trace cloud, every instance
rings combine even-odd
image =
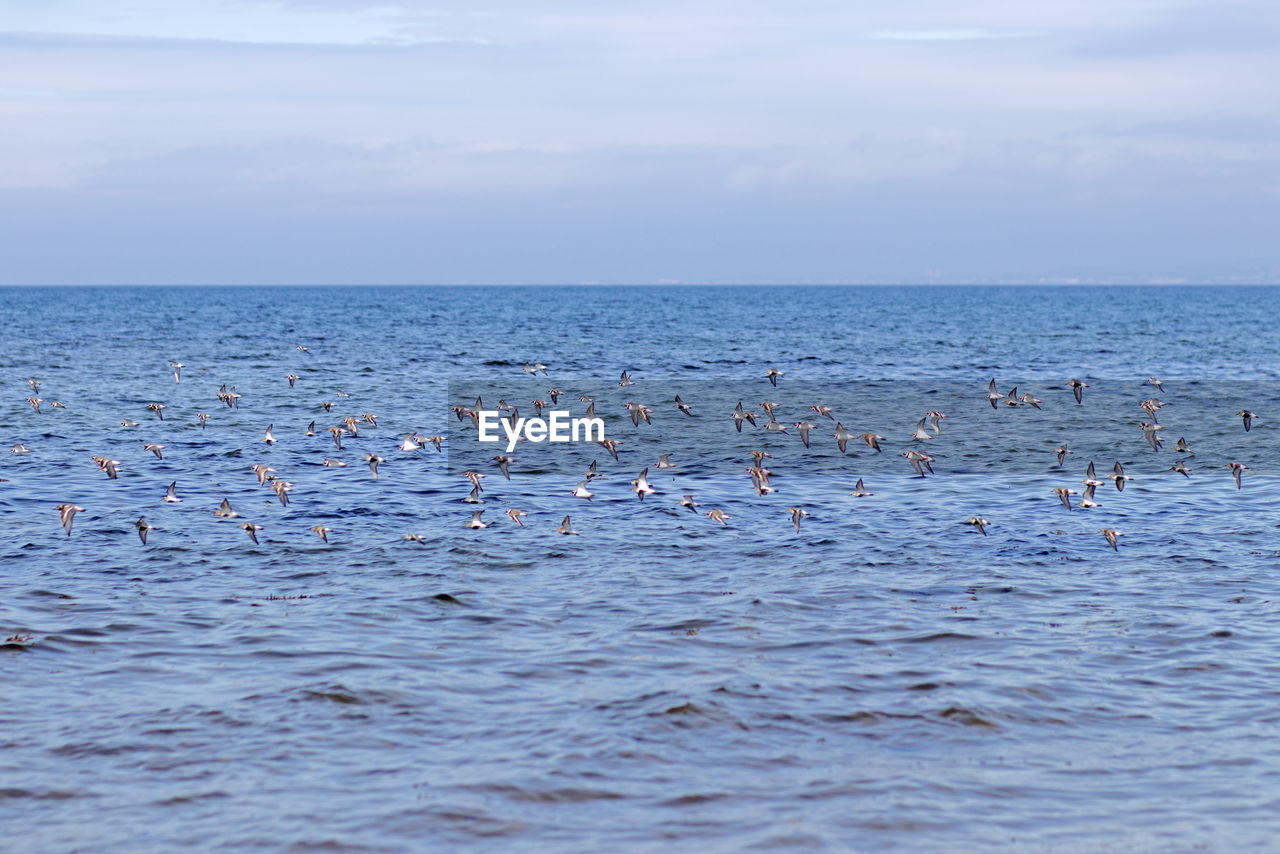
[[[58,238],[85,245],[81,268],[90,276],[105,251],[74,230],[92,227],[85,213],[128,209],[132,229],[181,241],[176,222],[223,236],[220,245],[287,278],[312,274],[261,234],[295,247],[316,235],[326,264],[355,275],[376,247],[392,254],[370,267],[386,278],[396,257],[415,258],[404,223],[450,237],[422,267],[406,262],[403,277],[449,269],[451,279],[531,275],[625,279],[626,265],[657,278],[807,277],[858,278],[842,266],[855,253],[877,277],[915,268],[924,234],[935,266],[954,271],[1062,270],[1066,242],[1117,268],[1145,269],[1148,257],[1219,259],[1278,256],[1247,222],[1229,232],[1232,208],[1259,217],[1273,210],[1280,163],[1273,106],[1280,98],[1280,56],[1260,47],[1278,17],[1266,4],[1237,4],[1215,24],[1210,13],[1169,1],[1056,0],[1032,4],[930,0],[888,5],[799,0],[785,9],[762,0],[619,3],[493,0],[477,15],[470,3],[198,0],[190,4],[133,3],[128,13],[83,0],[23,7],[8,22],[26,35],[1,34],[0,121],[23,132],[0,135],[0,189]],[[11,240],[5,258],[34,276],[40,261],[30,224],[15,223],[29,241]],[[1166,234],[1114,242],[1097,227],[1132,236],[1120,213],[1162,224]],[[141,275],[161,262],[141,252],[113,276]],[[492,258],[487,235],[501,236],[516,262]],[[235,221],[249,209],[266,223],[253,231]],[[235,272],[200,250],[200,261],[227,275]],[[610,249],[574,261],[584,242]],[[579,236],[566,251],[556,234]],[[854,231],[867,242],[841,244]]]
[[[1027,38],[1038,36],[1043,34],[1035,31],[992,31],[980,28],[955,28],[951,29],[880,30],[871,32],[866,37],[873,40],[896,41],[964,41]]]

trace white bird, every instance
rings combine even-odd
[[[656,490],[651,486],[647,480],[647,473],[648,469],[647,467],[640,472],[636,479],[630,482],[639,499],[642,500],[647,495],[655,494]]]
[[[164,501],[170,503],[180,503],[182,500],[175,495],[176,480],[169,485],[163,498]]]

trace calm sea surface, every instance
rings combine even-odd
[[[556,288],[118,288],[0,288],[0,851],[806,850],[1041,851],[1276,850],[1280,809],[1280,288]],[[576,417],[592,397],[618,447],[519,444],[507,480],[452,405],[512,403],[526,417],[553,387]],[[1065,508],[1052,488],[1082,490],[1088,461],[1098,466],[1097,509]],[[988,404],[991,379],[1040,399],[1040,408]],[[758,496],[745,469],[762,449],[776,494]],[[1152,450],[1138,428],[1154,395],[1164,448]],[[257,464],[292,484],[286,507],[252,472]],[[337,447],[328,429],[367,412],[377,417]],[[397,447],[411,433],[446,435],[442,452]],[[927,410],[948,415],[932,440],[910,437]],[[902,452],[928,451],[935,474],[917,478]],[[657,494],[638,502],[629,484],[646,465]],[[739,434],[730,415],[739,400],[760,417]],[[481,504],[468,503],[467,469],[483,473]],[[653,424],[631,425],[626,402],[649,405]],[[570,495],[593,459],[592,500]],[[83,506],[67,536],[55,505]],[[1119,461],[1132,479],[1120,493],[1106,477]],[[855,436],[842,454],[833,437],[837,420]],[[120,461],[117,480],[100,471],[91,456]],[[238,409],[218,401],[222,385],[240,393]],[[765,429],[767,401],[788,432]],[[1248,465],[1237,490],[1227,462]],[[794,422],[815,423],[805,449]],[[857,434],[884,435],[878,455]],[[225,497],[241,518],[213,515]],[[1067,380],[1089,384],[1077,405]],[[566,514],[579,536],[555,533]],[[787,508],[809,513],[795,532]],[[486,530],[463,526],[481,508]],[[260,524],[256,546],[238,524]],[[1099,529],[1123,532],[1114,551]],[[374,479],[364,456],[384,458]],[[1246,433],[1239,410],[1259,414]],[[964,522],[985,517],[986,537]]]

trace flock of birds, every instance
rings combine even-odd
[[[749,410],[740,402],[728,416],[740,434],[746,424],[764,432],[798,436],[807,449],[819,425],[803,420],[785,423],[776,418],[778,404],[766,401]],[[1052,490],[1067,509],[1099,507],[1095,491],[1109,480],[1119,492],[1133,479],[1118,460],[1110,473],[1098,478],[1093,461],[1088,462],[1082,491],[1060,485]],[[942,433],[943,412],[931,409],[919,419],[909,437],[914,446],[900,453],[919,478],[932,474],[934,458],[922,448]],[[850,441],[860,440],[877,453],[886,437],[874,432],[853,433],[846,429],[830,406],[818,402],[808,406],[815,419],[827,418],[835,427],[831,437],[843,456]],[[343,436],[358,436],[361,429],[377,428],[378,415],[366,412],[339,418],[339,423],[317,430],[314,419],[303,432],[309,438],[327,433],[340,451]],[[1040,410],[1042,400],[1015,388],[1002,395],[993,377],[984,395],[993,409],[1028,406]],[[772,472],[763,461],[773,455],[760,449],[751,451],[752,464],[746,469],[757,497],[778,492],[770,483]],[[260,486],[269,487],[285,507],[294,484],[280,476],[274,468],[262,462],[250,467]],[[1139,404],[1149,417],[1138,425],[1147,443],[1156,451],[1163,447],[1157,413],[1165,404],[1152,396]],[[447,437],[409,432],[396,447],[403,452],[420,451],[430,444],[439,453]],[[592,500],[591,484],[601,476],[594,459],[571,493],[577,499]],[[640,501],[657,493],[646,465],[629,485]],[[484,402],[477,397],[474,407],[452,406],[456,419],[478,429]],[[67,535],[71,535],[74,518],[86,509],[70,501],[55,505]],[[463,472],[473,488],[463,502],[480,505],[485,475],[476,469]],[[634,401],[624,404],[634,426],[651,423],[652,407]],[[91,459],[109,479],[117,479],[121,461],[95,455]],[[564,391],[553,388],[531,403],[537,413],[557,404]],[[228,408],[238,409],[241,396],[233,387],[221,386],[215,398]],[[25,402],[39,415],[45,402],[39,395],[41,380],[29,379],[31,394]],[[496,407],[514,430],[519,421],[518,409],[503,400]],[[785,509],[797,534],[808,511],[800,506]],[[1067,382],[1077,405],[1083,405],[1086,383],[1074,378]],[[503,477],[510,481],[511,456],[502,453],[492,458]],[[213,515],[226,519],[242,518],[225,497]],[[384,458],[371,451],[362,456],[375,480]],[[262,526],[245,519],[237,524],[256,545]],[[477,509],[464,527],[477,531],[491,526],[483,520],[484,509]],[[1227,466],[1239,490],[1247,465],[1230,461]],[[133,526],[144,544],[154,527],[141,516]],[[712,508],[703,515],[723,526],[733,517],[719,508]],[[978,515],[963,521],[985,537],[989,522]],[[698,514],[699,506],[692,494],[683,494],[677,506]],[[515,507],[504,511],[513,524],[523,527],[527,513]],[[598,443],[617,461],[619,440],[604,437]],[[152,402],[145,406],[157,420],[164,421],[167,404]],[[1246,409],[1237,412],[1246,433],[1259,415]],[[1104,527],[1099,531],[1116,551],[1121,531]],[[142,449],[162,460],[165,445],[143,441]],[[170,483],[162,500],[168,503],[180,503],[176,481]],[[676,394],[672,403],[685,416],[694,417],[693,408]],[[315,524],[309,530],[327,544],[332,528]],[[277,444],[273,424],[267,425],[260,442],[268,446]],[[555,531],[563,535],[577,535],[567,514]],[[523,373],[547,375],[547,365],[524,363]],[[774,388],[785,373],[770,367],[763,375]],[[860,498],[872,496],[859,477],[850,496]],[[588,418],[596,417],[594,398],[580,394]],[[1065,442],[1054,450],[1060,467],[1072,451]],[[658,469],[674,468],[669,454],[661,454],[654,466]],[[327,467],[345,467],[348,462],[328,456],[319,463]],[[174,381],[181,383],[182,362],[169,362]],[[1181,455],[1193,453],[1183,437],[1172,448]],[[1186,463],[1179,458],[1170,470],[1189,477]],[[625,370],[616,384],[624,388],[636,385]],[[203,430],[210,414],[196,411],[195,416]],[[1161,393],[1164,385],[1154,376],[1145,381]],[[292,388],[302,377],[292,372],[284,377]],[[335,403],[323,400],[318,406],[330,415]],[[423,535],[409,533],[403,538],[425,544]],[[10,449],[13,454],[31,453],[20,443]],[[128,417],[120,425],[127,428],[140,425]],[[46,405],[62,409],[66,404],[55,400]],[[348,397],[340,391],[334,397]]]
[[[758,404],[760,414],[739,402],[729,416],[740,433],[745,423],[767,432],[786,434],[793,428],[805,447],[809,449],[816,423],[804,420],[786,423],[776,418],[778,404],[767,401]],[[1110,473],[1100,479],[1091,460],[1082,479],[1083,491],[1061,486],[1052,490],[1068,510],[1099,508],[1095,490],[1110,480],[1120,493],[1132,479],[1118,460]],[[843,456],[850,441],[859,439],[878,453],[886,436],[873,432],[852,433],[836,418],[832,407],[816,402],[808,407],[819,418],[825,417],[835,424],[832,437]],[[1044,401],[1027,392],[1019,395],[1016,388],[1001,394],[993,377],[984,396],[992,408],[1029,406],[1039,410]],[[1156,451],[1164,447],[1157,413],[1165,404],[1153,396],[1138,403],[1149,417],[1138,425],[1147,443]],[[772,454],[759,449],[751,451],[752,464],[746,468],[757,496],[766,496],[778,491],[769,484],[772,471],[763,464]],[[918,420],[908,438],[921,446],[941,434],[941,423],[948,415],[931,409]],[[931,475],[934,458],[919,446],[900,452],[919,478]],[[594,496],[589,487],[600,475],[594,461],[572,491],[574,497],[590,500]],[[457,421],[470,420],[478,430],[484,400],[477,398],[474,407],[452,406]],[[657,493],[648,478],[649,467],[644,467],[630,485],[638,500]],[[634,426],[651,422],[652,407],[629,401],[624,405]],[[464,473],[473,486],[465,502],[481,503],[483,473],[470,469]],[[564,391],[548,388],[546,397],[531,401],[539,416],[547,406],[556,404]],[[514,430],[519,420],[518,409],[503,400],[496,404]],[[1083,406],[1086,383],[1074,377],[1067,383],[1077,404]],[[785,509],[797,534],[803,519],[811,514],[800,506]],[[1247,466],[1237,461],[1226,464],[1239,490]],[[1103,528],[1098,531],[1116,552],[1122,532],[1113,528]],[[989,520],[973,515],[963,522],[986,537]],[[1235,413],[1241,418],[1244,431],[1249,432],[1258,414],[1246,409]],[[732,516],[715,507],[704,514],[724,526]],[[509,481],[510,456],[499,455],[492,458]],[[691,494],[683,494],[677,505],[696,513],[698,506]],[[586,404],[586,417],[596,417],[594,398],[582,394],[577,400]],[[1074,452],[1064,443],[1054,449],[1059,467],[1064,465],[1065,456]],[[598,442],[617,461],[618,440],[606,439]],[[859,498],[872,496],[859,477],[850,496]],[[692,408],[677,394],[672,402],[678,411],[692,417]],[[487,528],[479,509],[465,526],[472,529]],[[1179,454],[1194,454],[1184,437],[1179,438],[1172,449]],[[784,372],[770,367],[764,375],[775,388]],[[1189,478],[1191,469],[1179,458],[1170,469]],[[525,363],[523,371],[530,374],[546,373],[546,365]],[[526,514],[516,508],[505,512],[518,525]],[[672,468],[669,454],[659,455],[657,469]],[[616,384],[623,388],[635,384],[625,370]],[[575,534],[566,515],[558,531],[565,534]],[[1163,381],[1151,376],[1145,382],[1163,393]],[[1081,497],[1073,506],[1072,495]]]

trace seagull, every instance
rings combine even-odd
[[[792,507],[787,510],[790,516],[796,533],[799,533],[801,519],[809,515],[807,511],[803,509],[795,507]]]
[[[1078,404],[1082,404],[1083,389],[1089,387],[1088,384],[1082,382],[1078,379],[1074,378],[1068,382],[1068,386],[1072,389],[1073,393]]]
[[[560,525],[557,529],[557,533],[565,535],[577,535],[581,533],[573,529],[570,522],[570,516],[566,515]]]
[[[1065,455],[1073,453],[1068,447],[1067,443],[1064,443],[1054,450],[1057,455],[1058,465],[1062,466],[1064,461]]]
[[[682,412],[688,416],[692,416],[691,408],[682,399],[680,395],[676,395],[674,402],[678,410]]]
[[[1179,473],[1189,478],[1189,470],[1184,461],[1179,460],[1169,469]]]
[[[162,452],[166,446],[161,444],[151,443],[143,443],[143,450],[153,452],[158,459],[162,459]]]
[[[180,503],[182,500],[175,495],[176,480],[169,485],[163,498],[164,501],[170,503]]]
[[[846,445],[849,440],[854,437],[849,433],[843,427],[841,422],[837,422],[836,427],[836,432],[831,436],[837,440],[837,446],[843,455],[846,451]]]
[[[74,517],[77,512],[84,512],[85,508],[73,504],[66,503],[55,506],[60,511],[61,523],[65,529],[68,537],[70,536]]]
[[[1118,491],[1123,491],[1125,482],[1134,480],[1131,476],[1126,475],[1120,462],[1116,461],[1113,470],[1113,474],[1107,476],[1107,478],[1113,480]]]
[[[647,480],[647,475],[648,469],[647,467],[642,470],[637,478],[629,483],[634,487],[634,491],[640,500],[643,500],[644,496],[655,494],[656,490],[651,486]]]
[[[519,526],[523,527],[523,523],[520,518],[529,515],[521,510],[513,508],[505,511],[508,517]]]
[[[866,442],[866,444],[876,451],[881,452],[879,441],[883,440],[887,437],[871,432],[859,434],[861,438]]]
[[[313,526],[309,529],[313,532],[326,543],[328,543],[327,535],[331,532],[332,529],[326,526],[320,525]]]
[[[378,480],[378,464],[385,461],[385,459],[373,453],[367,453],[362,459],[368,462],[373,479]]]
[[[263,529],[263,527],[247,521],[242,523],[238,526],[245,531],[255,544],[255,545],[259,543],[257,536],[257,532]]]
[[[265,436],[261,441],[269,445],[269,446],[274,444],[278,441],[272,436],[273,424],[270,424],[266,430]]]
[[[483,522],[481,519],[484,509],[474,511],[471,519],[465,525],[466,528],[471,529],[483,529],[488,527],[487,523]]]
[[[146,544],[149,531],[154,530],[153,526],[149,525],[142,516],[140,517],[134,525],[137,530],[141,540],[144,545]]]
[[[722,526],[726,524],[726,520],[733,517],[717,508],[706,513],[705,515],[714,521],[720,523]]]
[[[1071,495],[1078,494],[1076,491],[1065,487],[1058,487],[1051,490],[1057,495],[1068,510],[1072,510],[1072,507],[1069,496]]]
[[[696,507],[698,506],[694,500],[692,495],[684,494],[677,505],[686,508],[692,512],[697,512]]]
[[[865,489],[862,478],[859,478],[856,483],[854,491],[851,494],[852,497],[866,497],[874,494]]]
[[[221,518],[236,518],[241,515],[233,510],[227,498],[224,498],[219,508],[213,514]]]
[[[785,373],[770,367],[765,373],[765,375],[770,381],[775,388],[777,385],[777,378]]]
[[[509,464],[514,462],[514,458],[504,455],[499,455],[491,458],[498,463],[500,470],[505,479],[510,480],[509,468]]]
[[[1122,532],[1109,528],[1104,528],[1099,531],[1105,538],[1114,550],[1118,552],[1117,538],[1123,536]]]
[[[987,536],[985,529],[985,526],[989,524],[988,520],[975,516],[965,519],[965,524],[971,525],[979,531],[982,535]]]
[[[1246,409],[1238,411],[1237,415],[1241,417],[1243,421],[1243,425],[1246,432],[1250,431],[1253,419],[1258,417],[1257,414]]]
[[[1249,467],[1237,462],[1231,462],[1227,464],[1231,470],[1233,478],[1238,489],[1242,487],[1241,480],[1243,471],[1248,470]]]

